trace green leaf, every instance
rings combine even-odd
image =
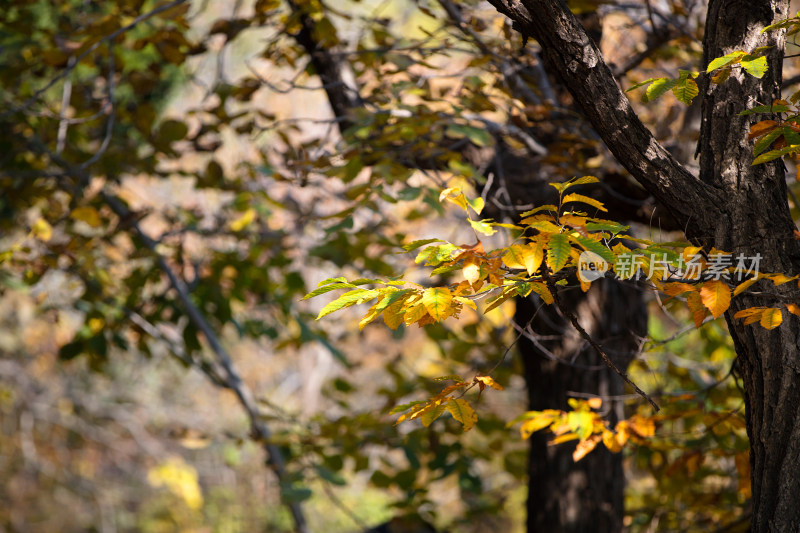
[[[782,113],[791,112],[792,110],[789,106],[781,104],[776,105],[765,105],[757,106],[753,108],[738,113],[739,116],[742,116],[759,113]]]
[[[646,103],[656,99],[674,87],[679,81],[675,79],[665,78],[658,78],[647,88],[642,98],[642,102]]]
[[[551,236],[548,244],[547,257],[548,264],[554,273],[560,271],[566,264],[569,259],[571,248],[567,235],[563,234],[556,234]]]
[[[422,250],[417,256],[415,260],[415,265],[424,262],[431,266],[437,266],[443,262],[450,260],[453,251],[457,250],[457,247],[449,243],[443,244],[443,245],[427,247]]]
[[[790,153],[794,153],[800,151],[800,145],[791,145],[777,150],[773,150],[762,154],[755,158],[751,166],[753,166],[774,160]]]
[[[430,239],[416,240],[402,246],[402,247],[407,253],[414,250],[427,244],[438,242],[443,242],[442,240],[433,238],[435,239]]]
[[[336,282],[329,284],[325,285],[318,288],[305,295],[301,300],[305,300],[325,293],[338,289],[351,288],[357,287],[355,284],[347,283],[340,283]]]
[[[760,154],[765,150],[770,147],[773,142],[779,137],[784,134],[784,128],[776,128],[767,134],[763,136],[755,143],[753,153],[754,151],[754,156],[758,156]]]
[[[337,299],[331,302],[324,307],[316,318],[318,320],[325,316],[341,309],[373,299],[380,295],[380,292],[376,290],[360,289],[356,289],[346,293]]]
[[[625,90],[626,93],[649,84],[657,80],[659,78],[650,78],[646,80],[645,80],[634,85]]]
[[[322,465],[314,465],[314,467],[320,477],[325,480],[335,485],[339,486],[343,486],[347,484],[347,482],[344,477]]]
[[[614,253],[602,243],[583,236],[572,236],[572,240],[578,243],[581,247],[598,255],[604,259],[604,260],[613,265],[616,260]]]

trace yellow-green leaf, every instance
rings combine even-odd
[[[687,105],[691,105],[692,101],[699,93],[699,89],[697,84],[692,78],[685,78],[687,79],[682,79],[672,88],[672,92],[678,100]]]
[[[718,318],[729,308],[731,299],[731,291],[727,284],[720,280],[712,280],[704,283],[700,291],[700,297],[703,304],[711,313],[714,318]]]
[[[551,237],[548,244],[547,257],[548,264],[553,273],[560,271],[566,264],[569,259],[571,248],[567,235],[563,234],[556,234]]]
[[[318,320],[323,317],[338,310],[373,299],[380,295],[379,291],[375,290],[361,289],[356,289],[346,293],[323,307],[316,319]]]
[[[757,78],[762,78],[767,71],[768,69],[767,57],[763,56],[756,57],[751,59],[752,56],[748,56],[742,59],[740,63],[746,72]]]
[[[425,290],[422,296],[422,302],[426,310],[434,319],[438,321],[442,320],[451,314],[452,295],[449,289],[444,287],[436,287]]]
[[[474,426],[477,421],[477,415],[468,403],[462,399],[451,399],[447,404],[447,409],[455,419],[463,424],[464,431],[468,431]]]
[[[429,427],[431,423],[441,416],[445,410],[445,404],[439,404],[424,410],[420,416],[419,415],[420,420],[425,427]]]

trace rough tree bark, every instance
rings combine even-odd
[[[767,25],[788,16],[788,0],[713,0],[709,2],[704,48],[705,61],[737,49],[749,52],[760,46],[768,46],[769,73],[759,80],[737,71],[721,87],[702,83],[703,110],[700,142],[700,176],[695,177],[673,159],[643,126],[594,45],[561,0],[489,0],[501,12],[513,19],[518,29],[537,40],[591,123],[620,163],[671,212],[693,242],[747,256],[761,255],[760,271],[782,272],[792,276],[800,271],[800,247],[793,237],[794,226],[789,211],[784,169],[780,161],[752,167],[752,147],[747,137],[749,125],[762,118],[750,116],[739,117],[737,113],[758,103],[769,103],[780,94],[784,38],[783,31],[759,32]],[[781,326],[773,330],[744,325],[732,316],[739,310],[753,306],[777,307],[800,298],[795,282],[776,287],[760,282],[754,292],[735,298],[726,316],[738,355],[744,387],[748,436],[751,442],[752,532],[800,531],[800,401],[800,318],[786,312]]]

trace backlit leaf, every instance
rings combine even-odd
[[[437,288],[430,288],[425,290],[422,297],[422,302],[428,312],[434,319],[438,321],[442,320],[451,314],[452,295],[448,288],[441,287]]]
[[[324,306],[316,318],[317,320],[329,314],[344,308],[367,301],[376,297],[380,294],[377,290],[360,289],[356,289],[346,293],[335,300]]]
[[[469,404],[464,399],[451,399],[447,404],[447,409],[456,420],[462,423],[464,431],[468,431],[474,426],[477,421],[477,415]]]
[[[700,295],[703,305],[708,308],[714,318],[718,318],[729,308],[731,299],[731,291],[727,284],[720,280],[712,280],[704,283],[700,291]]]
[[[571,193],[564,197],[562,201],[562,205],[572,202],[579,202],[590,205],[602,211],[607,211],[602,202],[599,201],[581,194]]]
[[[570,256],[571,247],[567,235],[563,234],[556,234],[551,237],[548,244],[547,255],[547,261],[549,266],[553,273],[560,271],[566,264]]]

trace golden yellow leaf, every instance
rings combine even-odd
[[[555,420],[562,415],[562,411],[550,410],[546,410],[544,411],[532,411],[526,414],[533,416],[522,423],[520,430],[522,440],[529,438],[531,434],[552,425]]]
[[[592,451],[602,439],[602,435],[593,435],[587,439],[583,440],[577,444],[576,448],[573,453],[573,460],[576,462],[585,457],[588,453]]]
[[[700,291],[700,295],[703,305],[708,308],[714,318],[718,318],[729,308],[731,299],[731,291],[727,284],[720,280],[712,280],[704,283]]]
[[[488,386],[497,390],[504,390],[504,388],[495,381],[492,377],[488,376],[476,376],[475,381],[479,383],[481,390],[483,390],[484,386]]]
[[[758,275],[746,280],[737,286],[736,286],[733,292],[733,296],[737,296],[747,289],[762,278]]]
[[[800,307],[796,304],[787,304],[787,310],[791,313],[800,316]]]
[[[32,232],[35,237],[45,242],[49,241],[52,238],[53,230],[52,226],[45,220],[42,218],[38,218],[34,223],[32,227]]]
[[[655,433],[655,421],[651,418],[638,415],[634,415],[628,420],[630,428],[640,437],[652,437]]]
[[[781,324],[783,319],[781,309],[777,308],[769,308],[765,309],[761,316],[760,322],[761,326],[769,330],[777,328]]]
[[[619,439],[617,434],[607,429],[603,431],[602,438],[603,442],[607,449],[613,453],[617,453],[623,449],[624,443]]]

